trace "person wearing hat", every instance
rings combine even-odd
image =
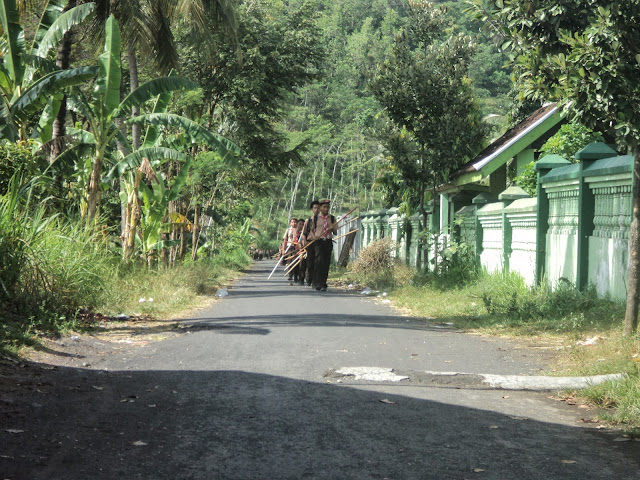
[[[316,290],[327,291],[327,282],[333,245],[332,237],[337,231],[337,223],[334,216],[329,214],[330,201],[328,199],[320,200],[318,215],[314,217],[314,225],[307,240],[315,241],[312,246],[314,249],[314,262],[313,285]]]
[[[315,224],[315,219],[319,211],[319,201],[315,198],[310,204],[309,209],[310,207],[312,213],[310,217],[306,219],[303,228],[303,234],[302,241],[305,247],[311,241],[309,235]],[[303,260],[304,264],[304,277],[307,286],[311,286],[313,283],[313,276],[315,256],[314,254],[315,250],[313,244],[308,248],[306,248],[306,258]]]

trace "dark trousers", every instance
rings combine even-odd
[[[307,267],[307,258],[305,258],[303,253],[303,257],[298,267],[300,269],[299,270],[298,280],[301,285],[305,280],[306,273]]]
[[[332,240],[319,240],[314,243],[315,256],[314,265],[313,283],[314,287],[319,288],[326,287],[330,264],[332,250],[333,248],[333,244]]]
[[[315,243],[306,249],[307,253],[307,257],[305,260],[306,268],[305,275],[305,279],[307,284],[312,284],[314,280],[313,274],[315,265]]]

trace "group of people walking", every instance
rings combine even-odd
[[[283,257],[283,263],[298,262],[294,267],[289,269],[289,277],[290,285],[296,284],[311,286],[320,291],[327,291],[327,282],[333,245],[333,236],[337,233],[338,223],[333,215],[329,214],[330,202],[327,198],[321,201],[315,200],[310,203],[311,215],[306,220],[293,218],[290,220],[289,227],[285,233],[280,249],[280,253]]]

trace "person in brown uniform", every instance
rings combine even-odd
[[[310,233],[314,224],[314,219],[319,211],[319,200],[313,200],[310,205],[310,207],[312,214],[305,222],[303,228],[303,234],[302,241],[304,246],[308,245],[311,240],[309,238]],[[306,257],[304,260],[304,270],[306,285],[311,286],[313,282],[314,261],[315,257],[314,252],[314,246],[312,245],[308,248],[306,248]]]
[[[280,255],[286,258],[282,258],[282,264],[284,267],[287,263],[286,257],[292,253],[294,246],[294,244],[297,240],[297,218],[291,218],[289,222],[290,226],[285,232],[280,248]],[[292,279],[292,272],[289,272],[289,281],[293,280]]]
[[[303,252],[301,253],[303,246],[303,232],[304,220],[299,218],[297,222],[296,233],[296,240],[294,244],[295,251],[295,255],[292,259],[293,262],[298,262],[296,266],[292,269],[293,273],[293,283],[297,284],[302,285],[304,284],[304,280],[303,259],[299,259],[299,256],[305,254]]]
[[[315,257],[314,262],[313,283],[315,290],[327,291],[327,282],[333,245],[332,237],[337,231],[338,226],[335,217],[329,214],[330,201],[326,199],[320,202],[320,209],[318,215],[314,216],[314,224],[310,234],[310,240],[316,240],[313,244]]]

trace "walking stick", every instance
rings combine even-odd
[[[279,260],[274,268],[268,277],[268,281],[269,280],[279,265],[282,260],[284,259],[286,254],[293,245],[292,243],[291,246],[290,244],[282,255],[281,255]],[[297,242],[299,242],[302,236],[302,231],[299,236]]]
[[[304,253],[301,249],[300,253],[296,259],[285,269],[285,275],[287,274],[294,269],[297,265],[301,263],[301,262],[304,257]]]
[[[354,207],[348,212],[337,220],[335,223],[336,225],[344,219],[358,207]],[[300,250],[302,251],[307,251],[305,250],[320,238],[318,238],[313,240],[306,245]],[[324,230],[321,236],[325,234],[327,232],[325,231]],[[355,218],[350,221],[352,221],[360,217],[355,217]]]
[[[346,236],[359,230],[359,228],[355,228],[357,229],[351,230],[351,231],[338,236],[333,238],[333,240],[337,240],[338,239]]]
[[[268,281],[284,258],[285,255],[291,247],[291,244],[280,257],[280,258],[273,269],[268,278]]]

